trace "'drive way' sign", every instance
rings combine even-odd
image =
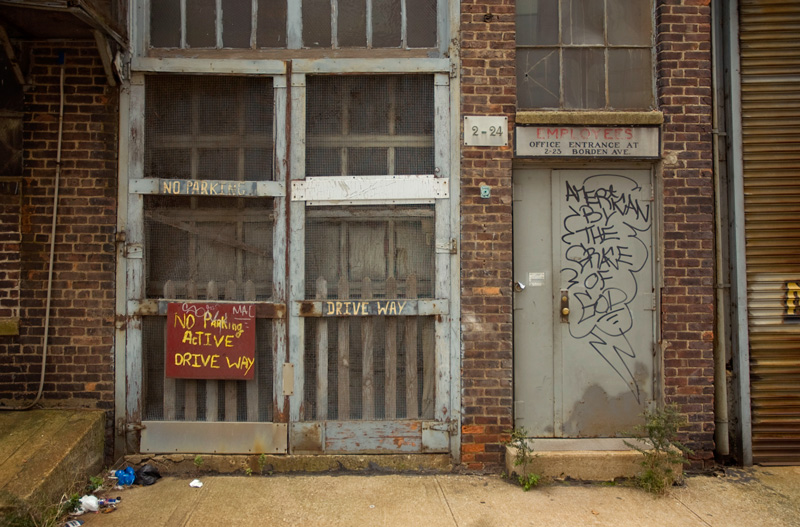
[[[255,344],[255,306],[246,304],[230,304],[185,302],[187,303],[169,303],[167,309],[166,376],[171,378],[202,379],[247,380],[254,378]]]

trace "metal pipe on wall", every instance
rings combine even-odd
[[[56,168],[54,187],[53,210],[51,227],[47,293],[46,300],[44,332],[42,346],[42,358],[40,378],[37,394],[34,400],[27,405],[20,407],[0,407],[0,410],[14,410],[21,411],[33,408],[42,397],[46,370],[47,356],[49,337],[54,262],[55,240],[58,212],[58,205],[61,169],[61,161],[63,130],[65,65],[64,52],[60,50],[59,55],[60,74],[59,89],[60,96],[59,101],[59,111]]]
[[[715,450],[718,455],[725,456],[730,455],[727,376],[726,369],[728,336],[726,316],[725,289],[730,286],[725,285],[726,274],[723,267],[727,260],[724,253],[722,239],[726,231],[723,219],[723,205],[719,157],[719,132],[718,90],[719,42],[721,25],[716,10],[718,5],[715,1],[712,26],[712,153],[715,209],[714,213],[715,225],[715,302],[714,389],[715,437]]]

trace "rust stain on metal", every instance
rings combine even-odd
[[[311,315],[315,313],[315,303],[308,301],[303,301],[300,305],[300,316],[306,316]]]

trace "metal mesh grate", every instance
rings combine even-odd
[[[270,199],[203,198],[145,196],[145,245],[147,297],[154,298],[217,299],[259,301],[268,300],[272,295],[273,257],[272,253],[273,203]]]
[[[354,298],[363,298],[364,282],[369,280],[373,298],[387,298],[387,282],[390,278],[395,281],[399,296],[408,297],[409,278],[414,277],[414,298],[432,298],[434,294],[434,210],[432,206],[416,207],[361,207],[343,208],[308,208],[306,212],[306,299],[317,298],[316,283],[322,277],[327,281],[327,298],[345,298],[344,294]],[[341,291],[344,286],[349,293]]]
[[[165,331],[166,317],[143,317],[144,370],[143,387],[145,398],[144,420],[191,421],[213,421],[270,422],[273,418],[273,361],[271,345],[272,339],[272,321],[264,319],[256,320],[255,378],[249,381],[232,381],[169,379],[165,377]]]
[[[272,180],[273,148],[273,97],[272,80],[268,78],[160,75],[147,77],[146,84],[145,141],[145,177],[172,179],[259,181]]]
[[[373,316],[369,317],[348,317],[306,319],[305,378],[305,420],[345,420],[433,419],[434,415],[435,343],[433,317],[402,316],[396,317]]]
[[[307,135],[306,176],[343,175],[401,175],[434,173],[434,132],[433,77],[421,75],[398,76],[314,76],[307,79]]]

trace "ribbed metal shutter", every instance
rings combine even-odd
[[[800,283],[800,0],[740,0],[740,28],[746,241],[751,369],[751,384],[754,462],[762,464],[800,464],[800,305],[797,310],[798,319],[787,315],[794,305],[794,295],[788,296],[787,284]]]

